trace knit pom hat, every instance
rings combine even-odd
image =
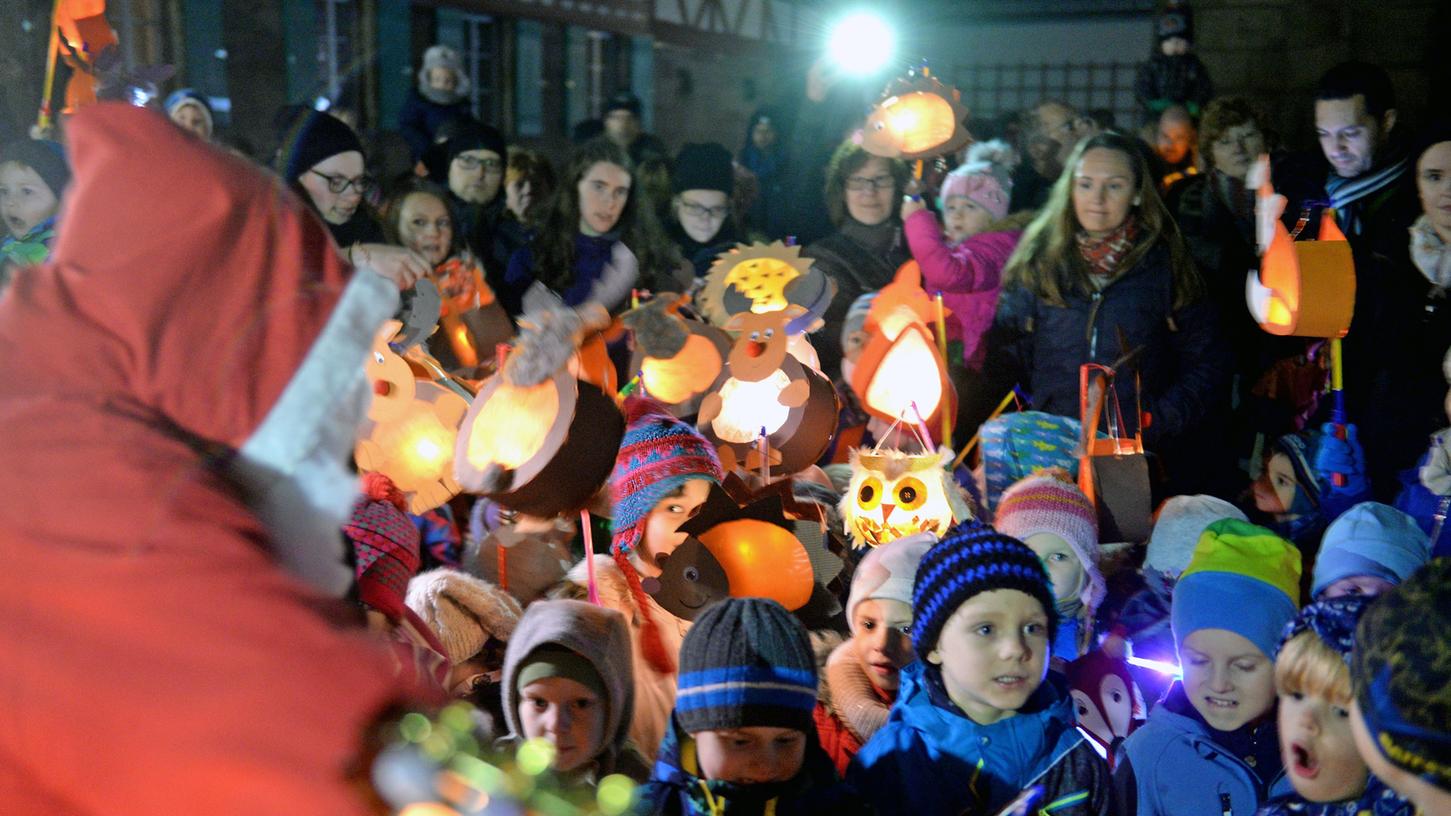
[[[796,729],[810,734],[814,727],[813,710],[816,704],[817,668],[809,638],[801,623],[776,601],[759,598],[729,598],[708,607],[695,621],[682,642],[675,711],[676,721],[686,733],[759,726]]]
[[[1206,495],[1183,495],[1170,498],[1161,505],[1146,550],[1144,569],[1168,574],[1177,578],[1187,568],[1199,540],[1207,527],[1222,519],[1230,518],[1247,522],[1248,518],[1239,508],[1217,497]]]
[[[1376,600],[1363,615],[1357,629],[1351,665],[1352,686],[1363,721],[1375,745],[1390,763],[1444,791],[1451,791],[1451,642],[1445,637],[1451,626],[1451,559],[1437,558]]]
[[[941,187],[939,203],[943,207],[949,198],[956,196],[967,197],[987,210],[995,220],[1005,218],[1008,212],[1012,188],[1012,173],[1018,162],[1017,154],[1004,140],[996,139],[973,144],[969,149],[965,162],[948,174]]]
[[[1054,598],[1046,570],[1034,552],[1020,541],[996,531],[977,520],[969,519],[954,528],[924,555],[918,568],[913,591],[913,645],[918,657],[927,655],[936,645],[943,626],[959,607],[977,594],[1000,589],[1013,589],[1026,593],[1041,603],[1049,619],[1049,632],[1056,631],[1058,624]]]
[[[491,638],[507,643],[522,614],[520,606],[514,598],[489,582],[450,568],[440,568],[417,575],[408,585],[407,605],[421,617],[438,636],[450,661],[457,665],[478,655]]]
[[[1331,584],[1341,579],[1356,576],[1372,576],[1399,584],[1429,560],[1431,547],[1428,536],[1410,516],[1390,506],[1375,502],[1363,502],[1346,511],[1327,528],[1314,566],[1311,595],[1316,597]]]
[[[1329,648],[1341,655],[1348,665],[1351,661],[1356,627],[1364,612],[1375,599],[1371,597],[1351,595],[1317,602],[1308,605],[1286,626],[1279,643],[1280,648],[1302,632],[1311,631]]]
[[[1155,29],[1158,42],[1162,42],[1170,38],[1179,37],[1191,42],[1194,38],[1192,10],[1185,4],[1171,0],[1167,7],[1157,18],[1155,22]]]
[[[1171,625],[1176,645],[1182,648],[1185,638],[1200,629],[1223,629],[1242,635],[1272,660],[1277,653],[1280,634],[1298,611],[1301,564],[1298,549],[1269,530],[1235,519],[1223,519],[1209,526],[1201,537],[1190,562],[1174,588],[1171,610]]]
[[[626,428],[608,484],[612,505],[612,551],[627,554],[637,547],[643,534],[646,519],[657,504],[691,479],[704,479],[717,483],[724,477],[716,453],[709,442],[692,427],[670,415],[663,405],[646,397],[630,397],[624,405]]]
[[[936,543],[936,537],[930,533],[920,533],[898,539],[870,549],[855,568],[845,610],[850,630],[855,633],[854,609],[863,601],[877,599],[897,600],[911,607],[913,600],[913,589],[918,566],[926,552]]]
[[[1100,553],[1096,509],[1077,486],[1052,475],[1036,475],[1020,480],[1003,493],[994,516],[994,526],[998,531],[1021,541],[1040,533],[1050,533],[1069,543],[1081,563],[1084,575],[1084,585],[1079,593],[1084,605],[1095,609],[1106,593],[1106,585],[1098,566]]]
[[[363,603],[397,621],[402,615],[409,581],[421,565],[420,534],[406,513],[407,503],[402,493],[387,476],[379,473],[367,473],[362,476],[363,495],[356,503],[349,519],[343,528],[343,533],[353,547],[355,570],[360,598]]]
[[[729,196],[734,193],[734,174],[732,156],[726,148],[716,143],[688,143],[681,149],[675,158],[672,179],[673,192],[679,193],[689,190],[713,190],[722,192]]]
[[[470,90],[470,80],[463,67],[463,60],[457,51],[447,45],[435,45],[428,48],[424,54],[422,65],[417,74],[419,91],[426,89],[432,90],[429,81],[429,73],[436,68],[444,68],[454,73],[456,77],[456,84],[450,96],[459,99],[467,97]]]

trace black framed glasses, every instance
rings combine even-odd
[[[848,191],[856,192],[884,190],[894,188],[896,182],[892,176],[878,176],[870,178],[861,176],[851,176],[846,179],[845,186]]]
[[[376,188],[376,180],[366,175],[350,178],[325,174],[315,170],[310,170],[310,172],[324,179],[330,192],[339,195],[344,194],[350,187],[358,191],[360,195],[367,196]]]
[[[501,159],[493,158],[482,158],[465,155],[459,155],[453,160],[462,168],[470,171],[482,168],[488,173],[501,173],[505,165]]]
[[[707,207],[691,201],[681,200],[680,207],[685,214],[695,218],[704,218],[708,217],[714,220],[724,219],[730,212],[729,204],[716,207]]]

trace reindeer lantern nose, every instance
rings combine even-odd
[[[380,379],[373,382],[373,393],[379,396],[388,396],[392,389],[391,384],[385,380]]]
[[[745,349],[748,356],[752,358],[758,357],[763,354],[766,348],[766,344],[761,342],[752,340],[748,342]]]

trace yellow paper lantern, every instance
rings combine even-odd
[[[1353,316],[1356,285],[1353,255],[1349,243],[1335,224],[1333,209],[1321,214],[1321,231],[1318,241],[1293,241],[1281,221],[1275,220],[1273,238],[1262,258],[1258,277],[1253,272],[1248,276],[1246,295],[1251,314],[1266,332],[1282,336],[1341,338],[1347,333]]]
[[[877,546],[925,531],[942,537],[956,522],[969,518],[970,514],[946,468],[949,463],[941,452],[907,453],[893,449],[854,449],[850,454],[851,482],[839,505],[845,528],[855,547]]]
[[[921,159],[952,152],[961,148],[972,140],[964,124],[968,111],[960,102],[960,93],[930,76],[915,74],[893,82],[868,116],[863,132],[862,146],[868,153],[888,158]]]
[[[734,314],[744,311],[759,313],[782,310],[792,303],[786,288],[795,281],[813,274],[810,258],[801,257],[801,246],[788,246],[778,240],[770,244],[740,244],[718,257],[707,274],[705,284],[695,301],[702,315],[715,326],[724,327]],[[814,304],[796,303],[809,309]]]

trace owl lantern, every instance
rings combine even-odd
[[[654,300],[625,314],[621,320],[633,335],[635,348],[630,367],[638,376],[647,394],[665,404],[675,417],[693,416],[699,408],[700,402],[715,384],[730,353],[731,340],[724,331],[698,320],[687,320],[678,313],[686,298],[662,294]]]
[[[870,450],[863,448],[850,453],[851,482],[839,505],[846,533],[850,536],[854,547],[877,546],[920,532],[929,532],[941,537],[956,523],[972,516],[946,468],[952,459],[947,450],[918,454],[911,454],[891,449]]]
[[[612,396],[580,378],[579,343],[609,321],[602,307],[591,305],[577,312],[562,308],[526,315],[526,328],[501,372],[485,381],[464,419],[455,452],[455,471],[459,484],[468,491],[488,496],[504,507],[544,518],[584,507],[608,477],[624,431],[624,420]]]
[[[913,261],[900,268],[893,282],[881,290],[873,302],[865,322],[869,338],[857,362],[850,384],[865,410],[874,417],[889,422],[922,420],[929,429],[939,429],[945,443],[951,419],[955,413],[956,394],[948,376],[946,362],[929,326],[935,317],[935,305],[922,288],[920,267]]]
[[[388,342],[399,333],[402,323],[390,320],[377,334],[366,367],[369,380],[373,385],[373,399],[353,455],[361,470],[386,474],[405,495],[411,513],[421,513],[439,506],[458,493],[460,488],[453,476],[454,448],[459,426],[469,408],[469,402],[452,389],[430,381],[417,379],[411,365],[391,349]]]
[[[1321,215],[1319,239],[1312,241],[1294,241],[1279,217],[1285,205],[1285,198],[1274,193],[1270,180],[1268,158],[1262,155],[1254,171],[1259,180],[1256,210],[1258,239],[1263,251],[1259,273],[1250,272],[1246,281],[1246,297],[1250,313],[1263,330],[1274,335],[1325,338],[1343,338],[1348,331],[1353,314],[1356,285],[1353,256],[1349,243],[1336,225],[1333,210],[1327,210]]]
[[[931,76],[925,67],[893,82],[870,113],[863,129],[862,146],[868,153],[886,158],[899,158],[907,160],[925,159],[959,150],[972,140],[964,124],[968,112],[961,102],[960,93]]]
[[[726,368],[701,403],[696,426],[715,445],[723,467],[727,472],[742,468],[752,471],[768,467],[771,475],[784,476],[799,472],[817,461],[829,445],[834,433],[839,405],[834,388],[829,380],[788,353],[786,323],[804,313],[803,307],[793,306],[760,314],[747,311],[733,316],[726,329],[740,334],[729,352]]]

